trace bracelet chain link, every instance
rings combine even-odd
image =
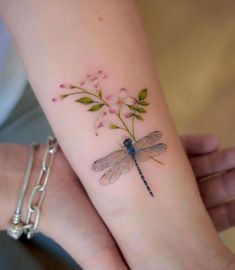
[[[29,240],[34,234],[38,232],[37,228],[39,223],[41,212],[41,207],[45,196],[46,188],[51,169],[55,155],[58,149],[58,144],[56,139],[48,136],[48,139],[40,170],[37,180],[37,184],[33,187],[27,206],[27,212],[25,222],[22,221],[21,216],[21,212],[26,191],[33,165],[34,157],[34,153],[37,149],[39,145],[32,144],[29,158],[28,163],[25,174],[22,187],[20,191],[15,212],[10,225],[7,231],[8,235],[15,239],[19,239],[24,232]]]

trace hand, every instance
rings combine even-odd
[[[39,226],[39,230],[59,243],[77,262],[83,269],[122,270],[126,270],[127,268],[121,257],[114,241],[109,232],[90,202],[83,188],[76,177],[61,151],[59,151],[56,155],[47,188],[40,221]],[[1,214],[0,229],[6,229],[8,221],[11,219],[15,208],[15,204],[22,180],[29,153],[29,147],[20,145],[0,144],[0,210]],[[37,175],[44,149],[41,145],[37,153],[28,191],[35,185]],[[27,192],[26,198],[26,202],[28,201],[30,192]]]
[[[198,181],[198,184],[202,199],[214,224],[218,231],[222,231],[235,225],[235,200],[234,202],[235,194],[235,147],[219,150],[219,143],[217,138],[212,135],[186,135],[181,137],[184,146],[193,170]]]

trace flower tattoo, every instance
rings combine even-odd
[[[141,89],[136,97],[130,95],[125,87],[121,87],[117,95],[105,95],[102,85],[103,83],[109,76],[100,70],[93,74],[87,74],[85,79],[80,82],[79,85],[65,84],[61,84],[60,88],[65,89],[67,93],[64,93],[57,98],[52,98],[53,102],[71,97],[74,97],[74,102],[88,106],[88,112],[97,112],[97,116],[94,125],[95,134],[98,136],[101,128],[117,129],[122,130],[128,134],[128,138],[123,141],[123,147],[100,159],[94,162],[91,167],[93,171],[98,172],[105,170],[107,170],[100,179],[100,184],[105,185],[113,183],[122,175],[127,173],[135,165],[140,177],[149,193],[153,197],[154,195],[138,163],[151,159],[163,165],[163,163],[154,158],[164,152],[167,148],[166,144],[157,142],[161,139],[162,135],[160,131],[155,131],[138,140],[136,139],[135,130],[135,121],[144,121],[144,115],[147,111],[146,109],[150,102],[146,101],[148,92],[147,88]]]
[[[143,114],[147,112],[145,108],[150,104],[146,101],[147,93],[147,89],[143,89],[139,92],[138,97],[133,97],[129,95],[126,88],[120,88],[118,95],[104,95],[102,87],[102,82],[109,77],[101,70],[100,70],[94,74],[87,74],[85,79],[82,80],[79,85],[65,84],[61,84],[60,88],[68,90],[68,92],[63,94],[59,96],[59,99],[63,100],[69,97],[73,96],[77,97],[73,101],[90,107],[89,108],[88,111],[93,112],[98,112],[98,114],[94,126],[96,135],[100,135],[99,134],[100,129],[104,127],[112,129],[121,129],[127,132],[130,137],[134,140],[136,140],[135,136],[134,123],[135,119],[139,120],[143,120]],[[129,128],[126,120],[131,119],[131,125]],[[54,102],[58,100],[58,98],[53,98],[52,101]],[[80,95],[83,97],[77,98]]]

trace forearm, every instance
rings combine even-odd
[[[69,165],[66,161],[61,151],[58,151],[56,155],[51,169],[44,199],[42,204],[38,230],[42,233],[53,239],[63,247],[76,261],[83,269],[127,269],[121,258],[114,242],[89,201],[84,190],[79,183]],[[10,223],[16,206],[16,202],[22,183],[29,153],[29,146],[8,144],[0,144],[0,212],[1,216],[0,223],[0,230],[6,230]],[[21,216],[22,223],[26,220],[27,206],[31,193],[36,184],[44,153],[45,146],[41,145],[35,153],[33,165],[29,182],[26,191]],[[67,219],[63,219],[66,215]],[[60,208],[58,212],[58,205]]]
[[[29,146],[24,145],[4,144],[0,144],[0,181],[1,185],[0,196],[0,209],[1,215],[0,226],[0,230],[6,230],[13,216],[14,211],[16,206],[16,202],[18,197],[19,191],[21,187],[29,154]],[[22,216],[26,217],[25,216],[27,209],[27,203],[29,199],[30,190],[37,184],[34,180],[37,176],[43,152],[43,147],[40,148],[35,154],[34,160],[34,164],[32,168],[31,177],[32,178],[27,189]],[[41,222],[42,228],[42,232],[47,234],[49,237],[48,227],[43,217]]]
[[[2,5],[3,15],[8,26],[13,34],[27,70],[29,79],[40,102],[70,163],[80,178],[94,204],[116,239],[131,267],[135,268],[139,265],[151,270],[160,261],[159,265],[165,264],[165,257],[155,257],[156,252],[161,255],[160,249],[163,245],[167,245],[167,239],[160,241],[165,221],[177,227],[186,216],[190,219],[187,226],[197,223],[197,231],[201,230],[200,218],[210,227],[210,222],[200,203],[193,203],[199,201],[199,196],[191,169],[186,158],[171,120],[151,61],[151,57],[141,23],[133,1],[58,1],[46,1],[42,3],[31,1],[7,1]],[[57,99],[60,94],[72,93],[71,89],[58,88],[61,83],[68,83],[81,87],[75,90],[81,93],[81,88],[94,94],[99,93],[91,90],[83,85],[83,79],[88,74],[100,71],[108,75],[102,86],[103,100],[93,96],[93,100],[98,101],[103,104],[105,100],[108,104],[101,105],[109,110],[110,104],[105,96],[117,95],[120,88],[127,88],[130,96],[137,97],[140,90],[147,87],[148,95],[145,101],[149,102],[149,106],[143,107],[148,113],[140,114],[145,120],[134,119],[134,129],[132,125],[132,117],[120,120],[119,113],[113,113],[111,122],[117,124],[118,129],[101,128],[97,137],[94,130],[98,112],[86,111],[94,104],[86,105],[74,101],[88,94],[73,95],[62,100]],[[165,165],[158,164],[151,159],[140,165],[144,175],[154,195],[152,198],[146,190],[134,166],[129,172],[120,176],[115,183],[105,186],[100,185],[99,180],[102,173],[94,172],[91,168],[94,161],[119,149],[126,135],[137,140],[156,130],[162,132],[162,138],[158,141],[167,145],[167,150],[158,157]],[[201,236],[201,243],[206,245],[205,229],[200,235],[183,235],[192,241]],[[215,232],[210,229],[211,236],[216,244]],[[172,214],[176,208],[183,211]],[[193,209],[198,215],[191,215]],[[185,201],[191,202],[185,206]]]
[[[163,134],[160,142],[167,144],[167,150],[160,158],[166,165],[157,165],[151,162],[147,170],[159,174],[159,180],[153,181],[153,188],[156,192],[156,197],[164,195],[174,189],[172,187],[175,183],[180,184],[185,179],[193,179],[193,175],[183,152],[177,135],[171,121],[154,71],[145,37],[133,1],[102,1],[60,1],[60,5],[52,1],[43,8],[40,4],[30,5],[31,1],[25,1],[25,5],[7,4],[5,19],[15,38],[26,67],[30,81],[52,125],[59,140],[75,170],[83,179],[84,184],[92,195],[97,194],[94,198],[102,198],[117,190],[114,185],[107,188],[101,188],[97,182],[99,174],[92,172],[91,165],[95,160],[119,148],[123,141],[124,136],[131,136],[128,132],[122,130],[100,129],[99,137],[95,135],[94,128],[98,112],[86,112],[90,106],[72,102],[85,95],[72,96],[61,101],[57,99],[59,95],[79,91],[78,89],[72,90],[62,89],[58,86],[62,83],[69,83],[78,86],[86,75],[101,70],[109,76],[104,83],[103,90],[103,96],[118,95],[119,89],[124,87],[129,91],[129,95],[136,97],[141,89],[148,88],[148,95],[145,101],[150,102],[149,106],[143,107],[148,113],[141,114],[145,121],[135,120],[135,136],[137,140],[153,131],[158,130]],[[120,180],[118,184],[118,195],[122,195],[130,185],[133,189],[134,199],[141,195],[146,202],[154,203],[146,195],[141,186],[135,181],[131,181],[126,185],[120,185]],[[131,131],[131,119],[122,118]],[[117,125],[125,128],[118,118]],[[89,86],[81,86],[89,90]],[[14,9],[19,10],[16,14]]]

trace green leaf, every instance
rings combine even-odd
[[[76,100],[75,102],[77,102],[87,105],[95,102],[89,97],[83,97],[81,98]]]
[[[105,104],[100,103],[98,104],[96,104],[91,107],[88,111],[97,111],[101,109],[104,105]]]
[[[114,124],[110,124],[110,128],[113,129],[119,129],[119,127],[118,126]]]
[[[143,108],[136,108],[136,111],[140,113],[146,113],[147,111]]]
[[[135,118],[137,118],[139,120],[144,120],[142,116],[138,114],[134,114]]]
[[[137,108],[133,105],[127,105],[131,110],[135,110]]]
[[[147,95],[147,88],[144,89],[139,92],[138,98],[140,102],[141,101],[142,101],[146,99]]]
[[[143,106],[148,106],[149,104],[149,102],[142,100],[138,103]]]

